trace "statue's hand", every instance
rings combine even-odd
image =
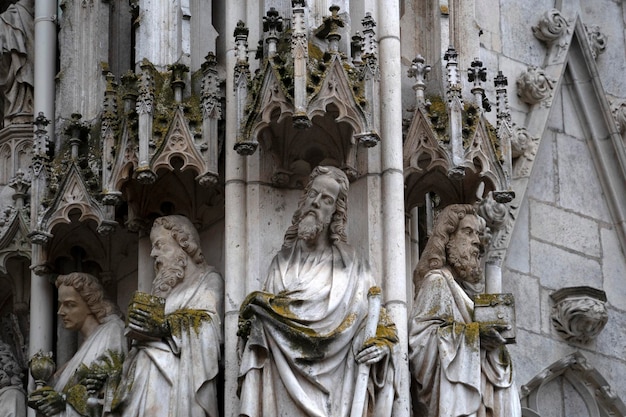
[[[374,338],[367,341],[364,345],[362,349],[356,354],[355,359],[358,364],[364,363],[370,365],[378,362],[382,360],[385,356],[389,354],[390,350],[388,344],[384,343],[377,343],[377,339]]]
[[[60,413],[66,409],[66,402],[63,396],[50,387],[43,387],[34,391],[28,395],[28,404],[30,407],[47,416],[52,416]]]
[[[96,393],[100,391],[104,385],[108,377],[107,373],[98,372],[100,373],[95,373],[90,372],[87,376],[82,383],[86,388],[88,393]]]
[[[152,337],[159,338],[169,336],[171,333],[167,320],[158,318],[149,312],[140,308],[136,308],[128,312],[129,318],[129,328],[135,331]]]
[[[479,332],[480,332],[481,346],[484,350],[490,351],[498,348],[506,344],[506,340],[501,336],[500,331],[508,330],[510,326],[496,324],[486,323],[480,323]]]

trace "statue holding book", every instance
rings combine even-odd
[[[512,362],[505,345],[514,341],[514,302],[511,294],[473,294],[472,287],[482,280],[481,253],[481,235],[485,228],[485,221],[476,214],[472,205],[455,204],[445,207],[439,215],[430,238],[420,258],[415,274],[415,282],[417,294],[409,324],[409,355],[414,389],[414,412],[423,417],[455,417],[464,416],[487,417],[521,417],[520,403],[512,375]]]
[[[130,417],[141,417],[149,415],[153,417],[218,417],[217,388],[216,381],[219,369],[223,283],[222,276],[206,263],[201,250],[198,232],[188,219],[178,214],[155,219],[150,235],[156,275],[151,294],[135,293],[129,307],[127,321],[128,337],[132,339],[132,347],[125,362],[121,383],[111,406],[115,416]]]

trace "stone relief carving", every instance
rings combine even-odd
[[[537,25],[532,27],[533,33],[536,38],[550,45],[558,41],[569,31],[569,24],[566,18],[562,15],[560,11],[556,9],[552,9],[545,12],[542,16]]]
[[[9,345],[0,340],[0,415],[7,417],[26,417],[26,395],[22,386],[23,374],[23,370],[16,359]]]
[[[618,129],[622,136],[626,139],[626,100],[615,100],[612,104],[611,109],[612,107],[612,112],[616,122]]]
[[[587,415],[626,417],[626,406],[603,376],[589,362],[581,353],[577,351],[560,359],[541,371],[526,384],[521,386],[522,405],[524,416],[539,416],[552,411],[560,403],[580,404],[578,401],[582,400],[585,410],[596,410],[595,413]],[[561,386],[558,390],[561,398],[556,398],[556,405],[554,395],[555,391],[553,383],[560,379],[565,380],[572,386],[576,393],[573,397],[564,392]],[[580,397],[577,401],[576,396]]]
[[[454,204],[444,208],[440,214],[418,264],[414,278],[417,294],[409,324],[409,359],[416,389],[414,401],[418,415],[433,417],[454,417],[464,415],[488,415],[504,417],[521,417],[521,411],[517,390],[513,382],[511,359],[505,346],[514,323],[499,320],[475,321],[475,304],[470,297],[473,287],[482,281],[482,269],[480,265],[481,234],[485,227],[484,221],[476,215],[473,206]],[[490,297],[494,300],[505,299],[504,295],[480,294],[483,300]]]
[[[515,127],[511,138],[512,158],[514,159],[513,168],[513,177],[526,177],[530,175],[530,171],[536,154],[539,142],[539,138],[534,137],[530,135],[526,128],[522,127]]]
[[[150,234],[156,275],[151,294],[137,292],[131,301],[128,312],[128,335],[132,340],[132,347],[126,360],[120,384],[110,405],[115,416],[130,417],[152,416],[156,417],[179,416],[197,416],[218,417],[218,412],[216,379],[219,369],[223,283],[221,275],[205,262],[198,233],[192,223],[185,217],[178,215],[156,218]]]
[[[596,25],[585,25],[585,30],[587,37],[594,59],[597,59],[598,56],[605,51],[607,44],[608,39],[606,35],[600,30],[600,26]]]
[[[3,69],[0,73],[0,113],[6,124],[16,117],[23,116],[16,122],[29,122],[32,118],[33,107],[34,57],[34,0],[20,0],[6,9],[0,16],[0,65]]]
[[[359,260],[354,250],[347,242],[346,232],[348,179],[344,172],[334,167],[318,166],[313,171],[285,236],[283,247],[273,260],[263,290],[250,293],[241,306],[239,333],[242,343],[240,378],[241,416],[254,417],[286,415],[295,417],[318,416],[331,417],[364,416],[391,416],[391,404],[394,396],[392,347],[397,343],[395,325],[389,321],[387,314],[373,303],[368,304],[368,291],[376,288],[368,266]],[[373,390],[366,396],[368,382]],[[380,290],[373,290],[372,297]]]
[[[605,304],[607,300],[605,292],[600,290],[588,287],[572,287],[560,289],[550,295],[554,302],[551,317],[553,325],[558,334],[562,336],[565,340],[579,343],[586,344],[593,340],[604,328],[608,320],[608,314]]]
[[[533,105],[543,101],[544,102],[552,96],[555,81],[548,77],[543,70],[534,66],[530,66],[525,73],[522,73],[519,77],[516,82],[518,97],[524,102],[528,104]]]
[[[74,356],[53,375],[47,382],[49,386],[43,384],[46,374],[50,374],[54,366],[54,362],[47,364],[48,372],[41,372],[41,357],[30,360],[31,373],[36,380],[41,380],[36,389],[28,395],[28,405],[45,416],[77,417],[102,413],[100,401],[98,401],[98,391],[106,392],[111,390],[113,385],[108,383],[108,376],[119,372],[122,357],[126,351],[126,340],[124,336],[124,325],[117,307],[105,298],[103,288],[97,278],[85,273],[76,272],[66,275],[59,275],[56,281],[59,305],[58,314],[65,328],[79,332],[84,341]],[[88,381],[98,376],[97,388]]]

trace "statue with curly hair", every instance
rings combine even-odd
[[[224,283],[221,276],[214,267],[208,265],[202,253],[198,231],[186,217],[179,215],[171,215],[156,219],[150,233],[152,247],[151,256],[154,260],[155,275],[151,294],[136,293],[129,307],[128,316],[129,335],[132,339],[132,347],[124,364],[122,380],[112,404],[113,415],[124,417],[218,417],[217,386],[220,353],[222,304]],[[154,308],[155,303],[160,309]]]
[[[471,287],[483,279],[480,256],[482,251],[481,237],[485,228],[485,220],[476,215],[473,205],[454,204],[444,208],[439,216],[416,268],[414,279],[417,293],[412,314],[409,323],[409,355],[414,389],[414,414],[426,417],[457,417],[464,416],[487,417],[521,417],[521,407],[516,388],[513,382],[511,361],[505,346],[506,341],[500,332],[507,329],[499,324],[475,322]]]
[[[8,344],[0,341],[0,415],[4,417],[26,417],[26,396],[23,387],[23,379],[24,375],[23,371],[12,352]]]
[[[373,321],[375,335],[365,340],[363,329],[368,317],[368,290],[375,285],[366,262],[360,260],[353,248],[348,245],[346,236],[348,180],[344,172],[335,167],[319,166],[313,170],[285,236],[282,250],[273,258],[263,290],[250,293],[241,307],[239,333],[242,343],[242,354],[240,372],[241,417],[272,417],[282,415],[293,417],[347,417],[351,413],[359,365],[365,363],[372,366],[367,382],[370,390],[363,416],[389,417],[394,396],[392,348],[397,341],[395,327],[382,310],[379,322]]]
[[[87,407],[89,394],[87,388],[91,373],[98,372],[107,357],[124,355],[127,350],[127,345],[124,333],[124,322],[120,319],[121,314],[117,306],[105,297],[103,287],[97,278],[87,273],[75,272],[58,276],[55,283],[58,290],[58,315],[66,329],[78,331],[83,341],[75,355],[53,375],[50,385],[36,390],[29,394],[28,402],[30,407],[47,416],[58,415],[62,417],[86,416],[89,412]]]

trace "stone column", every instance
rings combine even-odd
[[[56,40],[57,0],[37,0],[35,3],[35,17],[34,21],[35,39],[34,87],[34,115],[40,114],[49,119],[48,132],[52,132],[53,137],[55,130],[55,83],[56,61]]]
[[[225,242],[225,258],[224,275],[225,279],[224,320],[224,361],[225,365],[224,412],[225,417],[237,417],[239,413],[239,399],[237,395],[237,379],[239,368],[237,352],[237,340],[238,312],[240,304],[245,296],[246,266],[246,191],[245,186],[246,170],[245,157],[238,154],[234,149],[237,136],[238,123],[235,112],[226,112],[225,165],[225,232],[228,237]],[[246,18],[246,0],[232,0],[226,9],[224,36],[228,36],[226,56],[226,109],[236,108],[236,98],[234,92],[234,70],[237,59],[237,52],[232,38],[238,21]]]
[[[395,417],[410,416],[410,402],[407,342],[407,289],[405,255],[405,239],[404,185],[402,152],[402,110],[401,91],[398,87],[401,81],[401,58],[399,12],[399,1],[380,0],[378,4],[379,28],[380,75],[381,131],[382,163],[382,186],[383,202],[382,209],[383,231],[383,290],[386,300],[386,306],[397,327],[400,340],[398,347],[400,353],[397,358],[399,362],[395,371],[400,373],[398,398],[395,402],[393,413]]]

